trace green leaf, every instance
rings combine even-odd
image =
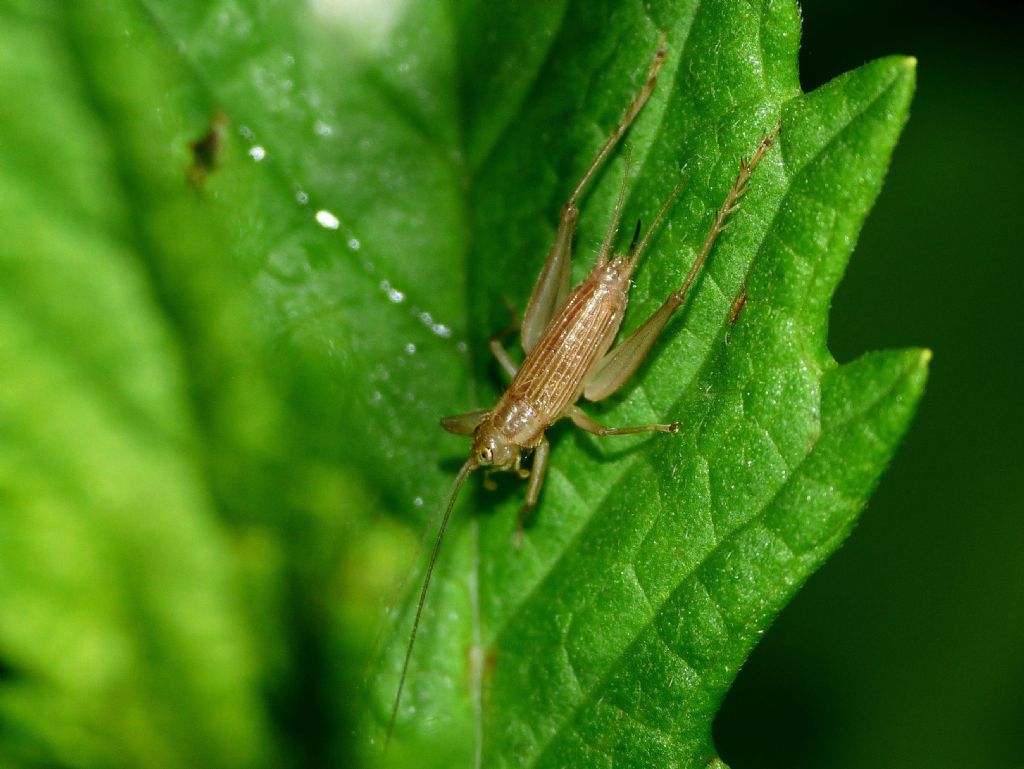
[[[828,304],[883,175],[913,92],[913,62],[901,58],[876,61],[806,97],[800,93],[794,68],[799,29],[793,5],[662,4],[646,15],[615,14],[613,25],[592,23],[570,9],[550,33],[549,56],[540,69],[523,73],[531,95],[519,106],[516,86],[501,80],[519,111],[499,129],[496,88],[470,88],[466,114],[483,116],[466,130],[472,174],[471,316],[478,350],[487,332],[504,324],[505,300],[521,306],[552,237],[559,207],[641,78],[660,29],[671,46],[660,89],[630,134],[635,166],[624,221],[650,216],[686,167],[689,183],[637,280],[627,331],[679,283],[734,175],[738,161],[781,116],[783,129],[777,149],[759,170],[734,226],[722,240],[688,308],[627,392],[599,416],[610,425],[683,419],[686,428],[676,439],[597,440],[556,428],[554,458],[544,495],[522,550],[510,547],[519,495],[472,496],[466,529],[449,533],[416,650],[398,737],[466,734],[463,760],[478,748],[486,766],[703,766],[714,754],[709,725],[737,670],[774,615],[848,532],[908,422],[923,385],[926,356],[918,351],[866,359],[838,369],[825,348]],[[620,159],[590,197],[577,240],[578,277],[602,237],[621,175]],[[497,393],[493,367],[482,361],[476,368],[484,393],[449,410],[485,406]],[[518,46],[470,31],[467,60],[474,61],[474,41],[519,56]],[[743,285],[749,297],[735,329],[728,329],[729,308]],[[395,673],[378,689],[378,718],[384,718]],[[404,640],[398,631],[388,665],[399,669]],[[486,28],[516,31],[490,10]],[[495,71],[506,72],[498,52]]]
[[[494,495],[471,482],[449,532],[425,611],[390,759],[396,765],[705,766],[713,755],[710,721],[750,648],[797,588],[845,537],[905,429],[924,384],[925,352],[877,353],[838,367],[826,349],[828,304],[879,185],[911,100],[913,62],[881,59],[804,96],[796,75],[799,17],[793,2],[515,3],[349,3],[6,0],[0,7],[5,34],[0,125],[0,230],[0,597],[0,756],[9,766],[349,766],[353,725],[363,761],[377,765],[413,608],[408,599],[374,660],[368,692],[355,697],[386,589],[467,448],[437,428],[438,416],[490,404],[503,383],[485,353],[487,336],[523,304],[550,243],[561,204],[643,76],[661,31],[671,52],[655,94],[627,138],[634,160],[625,220],[648,219],[685,170],[689,181],[638,274],[626,327],[633,328],[684,275],[743,157],[781,117],[782,133],[683,311],[623,395],[589,411],[609,425],[683,419],[680,435],[600,441],[556,426],[550,477],[521,549],[510,546],[522,487],[508,482]],[[576,244],[578,277],[603,235],[624,168],[621,150],[586,200]],[[749,297],[733,328],[729,312],[742,286]]]

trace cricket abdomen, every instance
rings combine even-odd
[[[609,263],[599,264],[566,300],[565,304],[551,320],[534,347],[526,357],[513,380],[492,413],[491,423],[510,442],[523,447],[536,446],[549,426],[564,415],[567,409],[578,400],[585,377],[609,349],[620,327],[627,302],[628,275],[623,270],[622,260],[616,259]]]

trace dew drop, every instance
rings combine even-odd
[[[381,289],[393,303],[401,303],[405,298],[404,293],[396,289],[386,280],[382,280],[379,285]]]
[[[340,226],[340,220],[332,212],[322,209],[316,212],[315,217],[316,221],[324,228],[332,230],[337,230]]]
[[[256,161],[259,162],[264,160],[267,154],[265,148],[261,145],[255,145],[250,148],[248,153],[251,158]]]

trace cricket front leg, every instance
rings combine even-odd
[[[479,424],[490,415],[492,409],[479,409],[455,415],[443,417],[440,422],[442,428],[451,433],[458,435],[467,436],[472,435]]]
[[[663,34],[658,48],[650,64],[646,81],[636,93],[618,123],[594,158],[562,208],[557,232],[551,249],[531,293],[523,319],[521,336],[524,352],[530,353],[543,331],[568,294],[571,269],[572,242],[579,215],[579,202],[582,195],[606,159],[634,121],[653,91],[659,70],[666,58]]]
[[[514,544],[517,548],[521,545],[525,520],[538,501],[545,477],[549,460],[550,444],[545,438],[535,449],[524,503],[518,512],[516,530],[514,537]]]

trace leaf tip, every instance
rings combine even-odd
[[[933,355],[933,351],[929,348],[922,348],[917,351],[917,359],[914,366],[914,374],[917,381],[915,387],[918,399],[922,395],[928,375],[930,365]]]
[[[923,394],[928,375],[929,365],[933,356],[933,351],[928,348],[911,348],[894,354],[903,356],[904,366],[902,377],[903,383],[902,388],[915,404]]]

